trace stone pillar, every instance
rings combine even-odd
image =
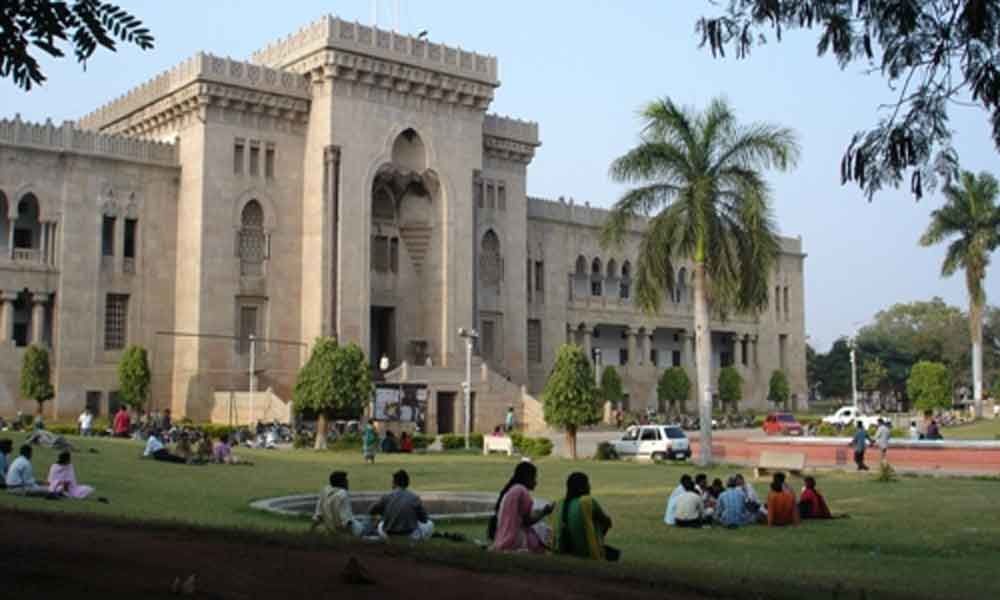
[[[14,253],[14,224],[16,220],[17,215],[16,211],[12,213],[15,216],[9,222],[8,240],[7,244],[8,250],[8,258],[13,261]]]
[[[629,365],[639,364],[636,361],[637,357],[636,352],[636,331],[628,327],[625,332],[627,337],[627,347],[628,361]]]
[[[0,291],[0,343],[12,343],[14,324],[14,303],[17,297],[17,293],[13,291]]]
[[[41,234],[41,238],[39,248],[39,259],[43,264],[47,264],[48,260],[48,250],[49,228],[49,224],[46,222],[40,222]]]
[[[654,329],[647,329],[644,335],[644,347],[643,351],[644,355],[644,359],[648,365],[654,368],[657,366],[650,359],[653,347],[653,339]]]
[[[735,333],[733,337],[734,351],[734,365],[739,369],[743,369],[743,342],[744,336]]]
[[[583,332],[583,339],[584,349],[586,356],[588,360],[592,360],[593,355],[592,353],[593,343],[592,339],[593,335],[593,327],[587,326],[585,324]]]
[[[49,301],[50,294],[42,292],[32,292],[31,340],[31,344],[44,345],[43,339],[45,328],[45,304]]]

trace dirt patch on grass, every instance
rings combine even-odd
[[[581,562],[579,575],[513,574],[481,572],[404,557],[405,549],[367,544],[328,546],[324,544],[296,543],[239,533],[119,522],[78,515],[0,511],[0,526],[4,539],[4,558],[0,563],[0,578],[11,597],[22,598],[171,598],[171,582],[196,575],[196,593],[187,597],[220,599],[367,598],[382,600],[390,598],[449,600],[507,600],[512,598],[663,599],[688,600],[705,596],[591,578],[586,575],[586,563]],[[342,582],[341,573],[352,555],[377,582],[368,586]]]

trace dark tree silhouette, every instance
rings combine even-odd
[[[99,47],[115,52],[118,41],[134,44],[144,50],[152,49],[154,40],[141,21],[116,5],[96,0],[76,0],[72,3],[47,0],[2,0],[0,4],[0,77],[13,79],[14,84],[27,92],[34,85],[42,85],[47,80],[36,57],[39,51],[58,58],[65,55],[61,45],[65,42],[69,43],[78,62],[86,67],[86,62]]]

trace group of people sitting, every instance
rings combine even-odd
[[[84,499],[94,492],[94,487],[78,484],[76,477],[75,470],[71,460],[71,453],[67,450],[60,452],[55,463],[50,467],[47,481],[35,480],[32,462],[33,450],[31,444],[25,444],[20,447],[18,456],[11,461],[13,447],[11,439],[0,439],[0,486],[11,494],[23,496],[44,497],[52,499],[65,498]]]
[[[369,508],[368,514],[372,518],[359,518],[354,515],[351,501],[347,472],[335,471],[330,474],[329,483],[321,490],[313,515],[313,529],[322,526],[331,533],[345,533],[359,538],[389,540],[394,538],[418,541],[430,538],[434,531],[434,525],[425,509],[419,496],[409,491],[410,478],[406,470],[399,470],[392,475],[392,492],[383,496]]]
[[[699,528],[716,524],[729,528],[738,528],[742,526],[759,523],[771,526],[798,525],[802,519],[828,519],[832,517],[824,497],[816,488],[815,478],[808,476],[804,478],[804,486],[798,499],[789,485],[785,473],[779,472],[774,474],[766,500],[762,502],[753,487],[739,474],[730,476],[723,491],[721,479],[716,479],[709,485],[706,474],[698,474],[694,478],[686,474],[681,477],[679,484],[669,496],[663,521],[669,526]]]
[[[252,463],[239,457],[232,453],[232,444],[228,434],[219,434],[213,445],[209,435],[202,432],[181,435],[174,445],[175,449],[172,453],[163,439],[163,432],[153,429],[147,435],[143,456],[160,461],[181,464],[216,464],[239,465],[252,465]]]
[[[387,430],[380,444],[380,451],[383,453],[412,453],[414,449],[413,439],[411,435],[405,431],[401,432],[398,438],[391,430]]]

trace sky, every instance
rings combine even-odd
[[[949,303],[967,308],[963,276],[939,277],[945,247],[923,248],[916,244],[933,210],[944,202],[939,192],[916,202],[905,190],[882,192],[871,204],[855,186],[840,186],[839,160],[853,133],[877,122],[878,106],[894,97],[882,78],[865,74],[861,63],[841,71],[832,59],[815,57],[815,32],[787,33],[783,42],[756,49],[749,60],[715,59],[699,46],[694,27],[698,17],[717,10],[706,0],[531,0],[495,2],[439,0],[400,0],[398,30],[413,34],[426,29],[431,40],[498,57],[501,83],[489,111],[539,122],[542,144],[528,170],[529,195],[553,198],[563,196],[598,206],[610,207],[625,189],[608,178],[608,164],[636,144],[637,109],[654,98],[668,96],[680,104],[703,108],[715,96],[727,97],[742,122],[767,121],[793,128],[800,136],[803,157],[794,172],[767,174],[774,191],[776,217],[783,235],[802,237],[805,253],[806,330],[812,345],[822,352],[840,335],[849,335],[890,304],[942,297]],[[156,37],[156,49],[146,52],[123,46],[117,54],[98,52],[84,70],[72,59],[42,61],[50,81],[26,94],[7,80],[0,81],[0,117],[18,113],[28,121],[76,119],[199,51],[246,60],[252,52],[327,13],[371,24],[373,2],[366,0],[297,0],[281,3],[259,0],[122,0],[118,3],[144,21]],[[985,113],[975,108],[952,108],[955,143],[965,170],[1000,172]],[[988,274],[985,291],[995,304],[1000,296],[1000,268],[995,261]],[[392,0],[378,2],[378,25],[391,29],[396,22]]]

